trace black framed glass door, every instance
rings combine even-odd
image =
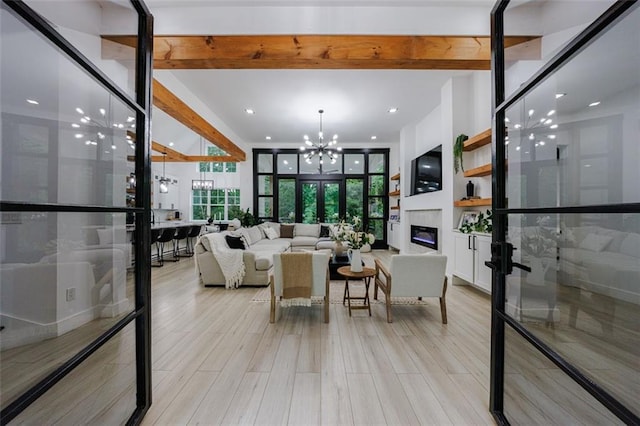
[[[636,2],[603,2],[591,6],[597,12],[582,32],[571,38],[533,74],[519,74],[504,46],[505,29],[517,27],[518,6],[501,0],[492,11],[492,38],[494,89],[493,174],[492,313],[491,410],[499,424],[516,423],[636,424],[640,423],[636,380],[640,372],[640,308],[640,193],[637,189],[639,154],[637,140],[640,130],[628,124],[637,121],[640,108],[640,10]],[[623,48],[624,55],[614,55],[614,50]],[[520,76],[522,84],[512,83]]]
[[[300,217],[300,223],[318,223],[337,222],[340,218],[340,212],[345,210],[342,204],[344,188],[343,179],[319,180],[313,180],[301,179],[299,182],[299,196],[298,198],[301,202]]]

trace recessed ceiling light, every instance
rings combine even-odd
[[[398,109],[397,107],[393,107],[389,109],[388,112],[391,113],[395,113],[399,110]]]
[[[521,149],[519,145],[517,148],[516,146],[516,150],[519,151],[521,151],[519,150]]]
[[[116,150],[117,149],[116,145],[113,145],[111,146],[112,150]]]
[[[39,105],[39,102],[35,100],[31,99],[26,99],[27,102],[34,105]]]
[[[556,99],[558,99],[566,95],[566,93],[557,93],[555,96]]]
[[[600,101],[596,101],[591,103],[590,102],[589,107],[591,107],[597,106],[601,103]]]
[[[530,117],[534,115],[533,114],[535,113],[535,110],[534,109],[530,109],[528,112],[528,116]]]
[[[555,139],[556,137],[556,135],[548,135],[547,137],[550,139]]]
[[[72,123],[71,126],[74,128],[79,128],[80,126],[80,125],[76,123]]]
[[[550,129],[556,129],[558,128],[558,124],[554,124],[550,126]]]
[[[174,144],[175,143],[171,142],[170,141],[169,146],[173,147],[171,146],[174,146]]]
[[[271,140],[272,139],[271,136],[266,136],[265,139],[267,140]]]
[[[371,136],[371,140],[376,140],[377,138],[377,136],[373,135],[375,136]]]
[[[105,116],[106,114],[106,110],[104,108],[100,108],[99,111],[101,115]]]
[[[80,134],[75,134],[75,138],[79,138],[78,139],[83,137],[83,134],[82,134],[78,133]]]
[[[246,113],[251,115],[255,114],[255,111],[253,109],[247,108],[245,110]]]
[[[287,160],[283,160],[283,164],[288,165],[289,164]]]

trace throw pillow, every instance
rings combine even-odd
[[[250,244],[254,244],[258,242],[263,239],[263,234],[261,230],[257,226],[253,226],[253,227],[248,228],[246,237],[247,236],[249,240]]]
[[[584,239],[579,245],[579,248],[596,252],[600,252],[611,242],[613,238],[607,235],[601,235],[590,233]]]
[[[295,225],[286,225],[282,224],[280,227],[280,237],[283,238],[293,238],[294,236],[294,231]]]
[[[264,229],[265,235],[269,240],[272,240],[278,238],[278,236],[274,228],[267,227]]]
[[[317,224],[299,224],[299,223],[295,225],[294,232],[294,236],[299,236],[318,237],[320,233],[320,226]]]
[[[112,245],[113,243],[113,231],[110,229],[98,229],[97,232],[99,240],[99,244],[102,245]]]
[[[321,225],[319,238],[320,237],[322,238],[326,237],[330,237],[330,230],[329,226],[323,225]]]
[[[635,257],[637,257],[640,252],[640,234],[634,233],[629,233],[622,242],[620,249],[620,253]]]
[[[277,237],[280,237],[280,228],[281,224],[277,222],[266,222],[262,225],[264,225],[275,230]]]
[[[244,250],[245,249],[245,245],[243,241],[243,238],[239,236],[237,237],[229,235],[225,235],[225,239],[230,249],[240,249]]]

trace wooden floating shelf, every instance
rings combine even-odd
[[[491,127],[483,132],[476,135],[465,141],[463,147],[463,151],[471,151],[491,143],[491,138],[492,134]]]
[[[392,210],[398,210],[401,208],[398,206],[393,206],[389,208]]]
[[[390,180],[400,180],[400,173],[398,173],[390,177]]]
[[[396,191],[389,192],[388,196],[400,196],[400,190],[396,190]]]
[[[491,206],[492,204],[492,198],[484,198],[480,199],[464,200],[455,201],[454,204],[455,207],[464,207],[487,206]]]
[[[490,163],[485,165],[465,171],[464,173],[464,177],[479,177],[488,176],[492,174],[492,164]]]

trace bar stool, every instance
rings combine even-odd
[[[155,267],[159,267],[163,266],[163,265],[159,263],[159,261],[158,242],[159,236],[160,238],[161,229],[151,229],[150,243],[150,247],[154,247],[152,246],[155,245],[156,251],[156,259],[158,262],[154,264],[152,261],[150,266]]]
[[[174,236],[176,232],[176,228],[164,228],[161,232],[156,244],[157,244],[158,250],[159,266],[164,266],[164,244],[172,241]],[[180,260],[178,259],[172,259],[173,262]]]
[[[189,253],[188,241],[188,237],[191,227],[187,226],[179,227],[178,226],[177,231],[173,237],[173,254],[174,258],[178,259],[180,257],[190,257],[193,255]],[[181,255],[180,252],[180,241],[185,240],[185,254]]]
[[[199,236],[202,228],[202,225],[194,225],[190,227],[189,233],[187,239],[187,253],[189,253],[192,257],[194,254],[194,244],[193,240]]]

